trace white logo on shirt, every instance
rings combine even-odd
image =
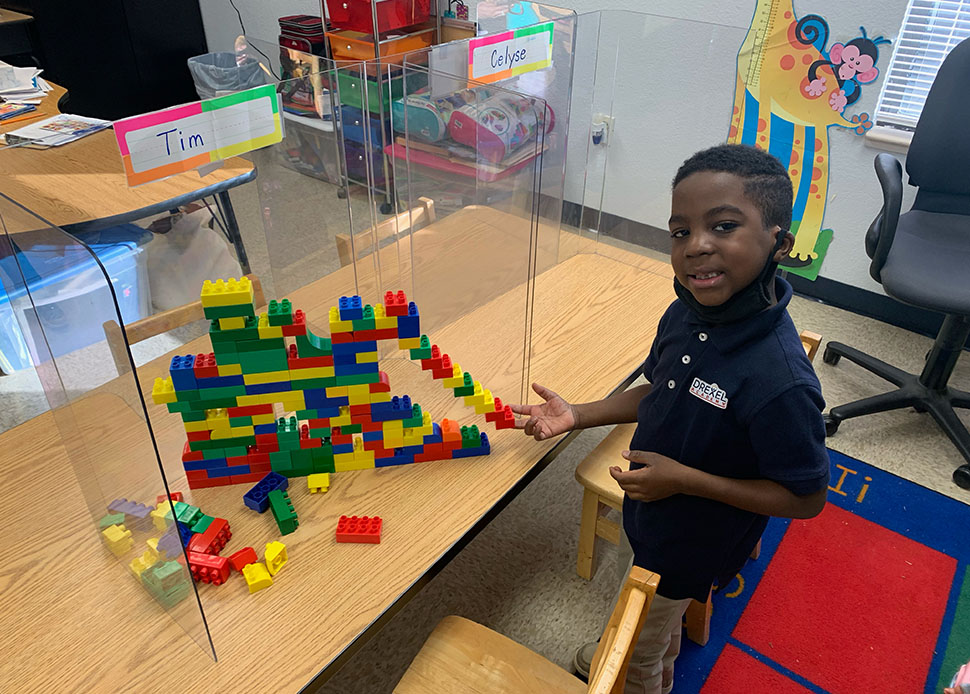
[[[698,378],[694,378],[689,392],[709,404],[724,410],[728,404],[728,399],[725,391],[719,388],[716,383],[709,384]]]

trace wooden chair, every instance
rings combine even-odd
[[[425,197],[419,197],[417,206],[385,220],[370,229],[358,234],[353,234],[353,241],[350,234],[335,234],[335,241],[341,266],[352,264],[355,250],[358,257],[368,252],[374,248],[375,244],[379,247],[382,242],[421,226],[434,222],[436,218],[433,199]]]
[[[530,649],[488,628],[461,617],[449,616],[442,620],[429,637],[394,690],[394,694],[548,694],[621,694],[633,646],[639,636],[659,582],[659,575],[634,566],[628,577],[594,656],[588,685]]]
[[[584,488],[577,558],[577,574],[588,580],[592,578],[597,536],[614,544],[619,544],[620,530],[619,524],[607,517],[610,508],[621,511],[623,495],[622,491],[610,475],[608,469],[622,459],[621,454],[630,444],[636,424],[622,424],[615,427],[611,433],[576,467],[575,478]],[[686,613],[686,630],[688,638],[701,645],[706,645],[709,635],[709,624],[712,610],[710,596],[705,604],[693,600]],[[800,336],[808,358],[813,361],[821,340],[821,335],[804,330]],[[751,555],[756,560],[760,552],[760,541]]]
[[[102,324],[109,348],[118,373],[122,374],[130,370],[130,363],[125,338],[127,334],[128,344],[132,345],[176,328],[205,318],[201,300],[155,314],[126,325],[123,333],[118,323],[113,319]],[[266,302],[260,281],[254,274],[246,275],[252,282],[254,293],[254,304],[257,308],[265,306]]]

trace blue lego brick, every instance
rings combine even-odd
[[[194,367],[195,355],[173,356],[170,365],[170,374],[175,390],[197,389]]]
[[[240,465],[236,466],[230,466],[209,470],[209,478],[226,477],[233,475],[238,475],[249,474],[251,471],[249,465]]]
[[[386,412],[394,411],[393,405],[391,401],[386,401],[388,402],[371,403],[371,413]]]
[[[333,344],[332,347],[334,362],[336,365],[338,357],[345,357],[349,355],[355,355],[361,353],[372,352],[377,351],[377,340],[372,341],[350,342]]]
[[[375,459],[375,467],[384,467],[397,465],[410,464],[414,462],[414,456],[401,453],[390,457]],[[402,449],[395,449],[396,452]]]
[[[398,336],[403,339],[407,338],[420,337],[420,319],[417,307],[414,302],[410,302],[408,308],[408,316],[398,316]]]
[[[457,458],[472,457],[490,454],[490,444],[486,433],[482,432],[480,435],[481,446],[473,448],[455,449],[452,453],[452,458]]]
[[[340,415],[340,407],[332,407],[330,408],[316,408],[316,418],[321,419],[336,417]]]
[[[211,471],[219,468],[223,468],[227,466],[227,460],[223,456],[222,458],[218,458],[193,461],[187,461],[183,463],[185,471],[207,470]]]
[[[372,421],[377,422],[408,419],[412,417],[413,408],[409,396],[406,395],[402,397],[394,396],[389,403],[373,403],[371,410]],[[374,405],[390,405],[390,408],[383,407],[377,409]]]
[[[271,434],[276,433],[277,427],[275,423],[268,423],[270,424],[254,425],[254,435],[267,434]]]
[[[196,379],[198,389],[234,386],[240,386],[245,385],[243,375],[233,375],[231,376],[225,376]]]
[[[176,521],[176,526],[178,530],[180,540],[183,547],[188,545],[194,533],[186,524]]]
[[[246,506],[260,513],[265,512],[269,507],[269,501],[268,496],[271,491],[278,489],[286,490],[289,483],[287,478],[275,472],[270,472],[251,489],[244,495],[243,499]]]
[[[266,394],[280,392],[285,392],[292,391],[293,387],[290,381],[279,382],[260,384],[245,385],[247,395]]]
[[[375,431],[373,432],[363,432],[362,437],[364,442],[373,441],[381,441],[383,438],[383,431]]]
[[[332,450],[333,454],[352,453],[354,452],[354,448],[352,442],[347,444],[336,444],[332,446]]]
[[[420,455],[425,452],[423,443],[422,445],[405,446],[400,449],[395,449],[402,451],[403,454],[412,456],[416,455]]]
[[[378,363],[374,362],[372,363],[336,365],[335,368],[335,376],[373,374],[378,373],[380,369]]]
[[[343,296],[339,298],[338,307],[341,320],[363,319],[363,304],[360,296],[355,295],[350,297]]]
[[[324,408],[345,406],[349,405],[349,396],[331,397],[327,397],[325,388],[312,388],[304,390],[304,396],[307,408]]]

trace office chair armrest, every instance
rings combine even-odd
[[[865,240],[866,253],[872,260],[870,267],[870,275],[877,281],[881,282],[881,270],[885,263],[892,245],[900,213],[902,198],[902,168],[900,162],[890,154],[883,152],[875,157],[874,166],[883,194],[883,206],[867,232]]]

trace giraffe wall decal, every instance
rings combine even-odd
[[[833,127],[850,128],[861,135],[873,126],[867,113],[848,115],[844,111],[859,99],[864,85],[872,84],[878,77],[879,45],[890,42],[882,37],[869,38],[864,28],[860,27],[861,35],[845,43],[833,43],[828,47],[829,28],[825,18],[811,14],[796,18],[791,0],[757,0],[752,23],[739,51],[735,99],[728,140],[766,149],[788,166],[794,189],[792,232],[796,238],[793,249],[781,264],[797,274],[815,279],[831,237],[831,230],[822,230],[822,222],[827,197],[829,152],[828,128]]]

